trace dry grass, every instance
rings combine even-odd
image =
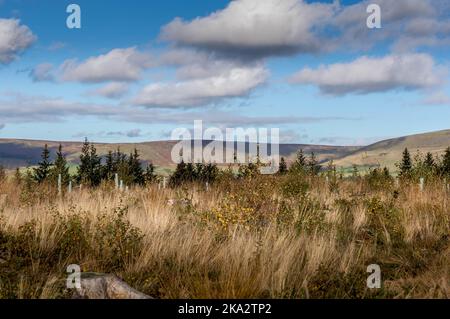
[[[450,218],[449,195],[440,181],[428,185],[424,192],[419,192],[417,185],[390,186],[380,190],[371,190],[363,180],[339,180],[331,190],[323,178],[304,178],[296,176],[275,177],[271,176],[239,181],[223,181],[208,191],[194,185],[174,190],[159,190],[155,187],[119,193],[104,185],[101,189],[76,191],[60,199],[50,187],[27,189],[9,182],[0,183],[0,298],[63,298],[69,295],[65,289],[66,267],[70,264],[79,264],[84,271],[115,273],[139,290],[159,298],[448,298],[450,294]],[[366,267],[373,263],[381,265],[383,284],[381,289],[366,289]]]

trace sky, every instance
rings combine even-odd
[[[300,0],[217,0],[211,1],[189,0],[144,1],[138,0],[0,0],[0,138],[14,138],[67,141],[81,141],[86,137],[95,142],[138,142],[169,139],[173,130],[179,127],[192,128],[194,120],[202,120],[204,127],[234,128],[238,127],[280,128],[280,142],[337,145],[366,145],[383,139],[450,128],[450,90],[449,81],[450,33],[450,1],[444,0],[304,1]],[[72,3],[79,5],[81,28],[67,28],[67,6]],[[380,7],[381,28],[368,28],[367,20],[371,13],[366,10],[371,3]]]

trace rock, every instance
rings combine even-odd
[[[94,273],[81,273],[81,289],[76,289],[73,298],[76,299],[153,299],[153,298],[138,291],[131,287],[115,275]]]

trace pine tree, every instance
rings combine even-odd
[[[295,162],[293,163],[290,169],[292,171],[298,173],[302,173],[306,172],[307,165],[307,161],[302,149],[300,149],[297,153]]]
[[[186,173],[186,165],[183,159],[181,162],[177,164],[176,168],[174,172],[171,176],[169,182],[169,183],[172,187],[174,186],[178,186],[184,183],[186,181],[184,180]]]
[[[58,180],[58,176],[61,175],[62,181],[62,185],[68,185],[70,180],[69,167],[67,166],[67,162],[65,157],[62,151],[62,145],[60,144],[57,152],[55,161],[50,173],[52,180],[56,181]]]
[[[143,185],[145,182],[144,174],[137,149],[134,149],[134,153],[130,154],[129,163],[129,169],[133,185],[134,184]]]
[[[102,168],[102,179],[108,180],[112,180],[114,177],[116,172],[114,162],[114,156],[112,151],[109,151],[107,155],[106,154],[106,159],[105,164]]]
[[[308,162],[308,170],[311,175],[318,175],[321,169],[321,167],[318,163],[315,156],[314,152],[312,152]]]
[[[156,179],[155,168],[153,164],[151,163],[150,162],[147,166],[144,176],[145,182],[146,184],[150,184],[154,182]]]
[[[440,168],[441,174],[445,176],[450,177],[450,147],[448,147],[445,152],[444,154]]]
[[[102,171],[101,162],[101,158],[97,155],[95,146],[85,139],[85,142],[83,143],[82,152],[80,156],[80,165],[78,169],[77,180],[80,183],[86,183],[92,186],[98,186],[101,181],[101,169]]]
[[[400,164],[399,163],[400,174],[399,172],[400,177],[406,177],[406,178],[411,176],[412,167],[412,163],[410,154],[407,148],[405,148],[404,152],[403,150],[402,160]]]
[[[39,183],[41,183],[45,181],[49,176],[52,164],[51,165],[50,158],[50,153],[48,149],[48,145],[46,143],[45,145],[41,155],[41,160],[38,164],[38,167],[33,169],[34,173],[33,175],[35,180]]]
[[[281,157],[279,167],[278,173],[281,175],[282,175],[286,174],[288,170],[286,162],[284,158],[285,157]]]

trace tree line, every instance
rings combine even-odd
[[[50,151],[46,143],[41,154],[41,159],[38,164],[31,172],[27,171],[27,176],[40,184],[46,182],[55,183],[61,174],[61,180],[63,185],[68,185],[70,181],[77,183],[94,187],[98,186],[104,181],[113,181],[117,173],[119,178],[127,185],[144,185],[156,181],[155,166],[150,162],[144,171],[140,155],[137,149],[136,149],[128,155],[122,152],[118,148],[115,152],[109,151],[104,158],[98,154],[95,146],[86,139],[83,144],[79,158],[80,162],[75,175],[71,177],[66,157],[63,153],[62,145],[59,145],[55,160],[51,162],[50,155]],[[16,171],[16,178],[20,178],[20,172]]]
[[[61,145],[59,145],[54,162],[50,158],[50,151],[46,143],[41,154],[41,159],[36,167],[26,173],[27,178],[39,183],[49,182],[56,183],[60,174],[63,185],[68,185],[70,181],[77,183],[94,187],[98,186],[104,181],[113,181],[117,173],[120,180],[126,185],[146,185],[157,180],[154,164],[150,163],[144,168],[137,149],[127,155],[119,150],[109,151],[107,155],[103,157],[97,154],[95,146],[86,139],[83,144],[76,173],[73,177],[69,172],[69,167]],[[402,179],[412,179],[438,177],[445,177],[450,178],[450,148],[449,146],[441,157],[435,157],[429,152],[423,157],[419,152],[413,158],[406,147],[402,154],[402,158],[396,165],[398,169],[398,176]],[[208,163],[187,163],[180,161],[169,180],[169,185],[173,187],[186,183],[198,182],[205,183],[213,183],[221,173],[216,164]],[[294,161],[289,168],[285,160],[282,156],[277,175],[283,175],[288,173],[305,174],[316,176],[323,172],[336,174],[336,169],[332,162],[325,168],[321,166],[313,152],[307,157],[302,150],[298,150]],[[233,173],[229,167],[229,173],[238,178],[245,178],[259,174],[259,169],[262,165],[259,160],[255,163],[239,164],[237,175]],[[375,168],[370,171],[368,176],[390,178],[390,171],[386,168]],[[0,166],[0,181],[6,177],[4,168]],[[359,175],[356,165],[351,176],[355,177]],[[18,168],[16,174],[16,179],[20,180],[22,176]]]

